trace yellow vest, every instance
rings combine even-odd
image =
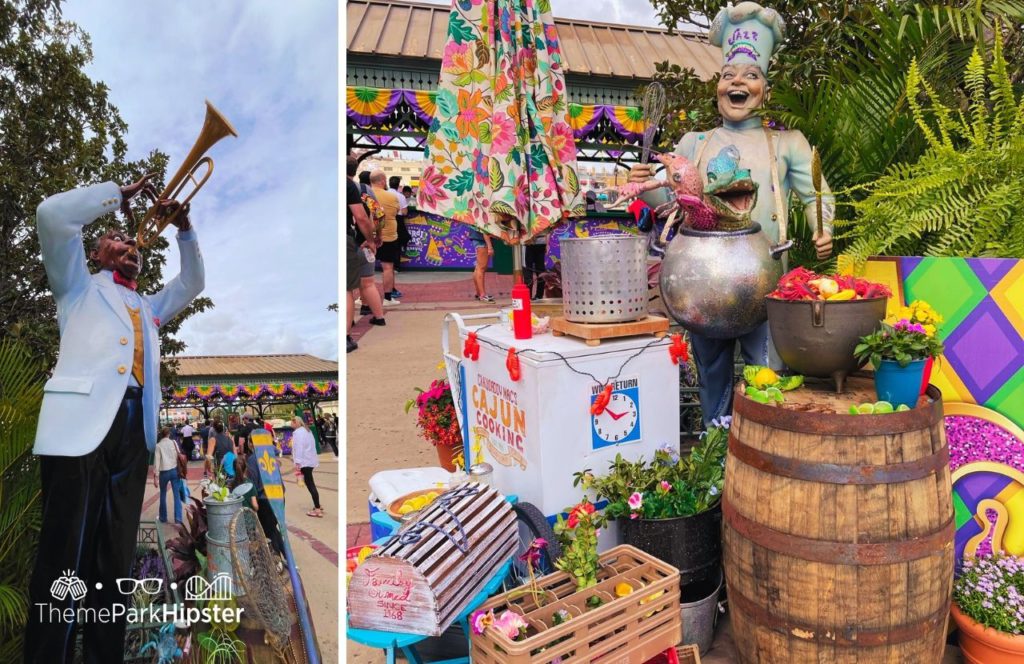
[[[132,374],[140,386],[144,386],[144,351],[143,330],[140,309],[135,309],[126,306],[132,322],[134,337],[134,353],[132,369]]]

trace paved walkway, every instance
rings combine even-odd
[[[339,661],[337,626],[339,607],[337,584],[339,569],[339,556],[337,550],[339,519],[336,514],[338,502],[338,459],[329,450],[320,455],[320,464],[313,475],[325,513],[324,518],[307,517],[305,513],[312,508],[312,502],[303,482],[294,475],[294,465],[289,457],[282,458],[282,471],[286,493],[286,520],[290,542],[309,605],[324,662]],[[158,517],[159,495],[149,478],[143,504],[142,519],[156,521]],[[188,481],[193,496],[199,497],[198,485],[203,475],[203,462],[191,462],[189,466]],[[171,523],[163,525],[165,540],[176,536],[176,527]],[[168,488],[167,501],[168,519],[173,522],[173,505]]]
[[[437,366],[441,359],[440,334],[444,313],[452,311],[463,313],[493,311],[510,305],[511,278],[487,274],[488,290],[499,299],[493,305],[474,301],[471,275],[464,273],[421,273],[399,274],[398,287],[403,293],[402,304],[386,309],[387,326],[371,328],[368,316],[358,319],[352,336],[359,341],[359,349],[347,355],[347,408],[346,547],[367,544],[370,540],[367,499],[369,477],[382,470],[437,465],[433,449],[419,437],[413,413],[404,414],[405,401],[415,395],[414,386],[425,387],[444,372]],[[717,629],[714,645],[701,659],[703,664],[731,664],[737,661],[728,618],[724,616]],[[373,664],[384,662],[382,651],[376,651],[348,641],[346,661]],[[962,661],[957,648],[951,646],[941,664],[957,664]]]

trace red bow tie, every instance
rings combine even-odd
[[[130,289],[134,291],[137,289],[137,281],[128,279],[116,271],[112,271],[113,279],[115,283]]]

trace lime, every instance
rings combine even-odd
[[[852,415],[858,415],[861,413],[860,412],[857,405],[851,405],[848,412]]]
[[[874,414],[886,414],[894,412],[893,406],[890,402],[886,401],[879,401],[874,404]]]
[[[870,403],[864,403],[857,406],[858,412],[861,414],[875,414],[875,408],[874,404]]]
[[[896,412],[903,412],[911,410],[906,404],[900,404],[895,408]]]

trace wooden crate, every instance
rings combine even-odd
[[[517,522],[512,508],[502,495],[489,486],[478,483],[468,483],[443,493],[354,570],[348,589],[348,609],[350,626],[358,628],[439,636],[465,608],[504,563],[516,552],[518,541]]]
[[[557,336],[573,336],[584,340],[587,345],[596,346],[600,344],[602,339],[651,334],[657,338],[666,337],[669,327],[669,321],[665,318],[650,315],[636,321],[620,323],[582,323],[569,321],[562,317],[552,318],[551,323],[552,335]]]
[[[631,546],[621,545],[602,554],[597,586],[578,592],[570,574],[559,572],[538,579],[537,584],[543,591],[540,599],[519,589],[497,596],[483,605],[482,610],[494,610],[496,615],[508,609],[520,613],[529,625],[529,635],[525,640],[514,642],[496,628],[490,627],[482,634],[471,635],[471,658],[474,664],[547,664],[560,658],[562,663],[599,661],[603,664],[639,664],[678,644],[682,637],[678,570]],[[615,597],[614,587],[623,582],[631,584],[635,591],[624,597]],[[606,602],[599,607],[587,610],[585,602],[592,595],[601,596]],[[562,624],[554,625],[551,617],[562,608],[572,617]]]
[[[699,649],[696,645],[691,644],[677,647],[676,651],[679,664],[701,664]]]

